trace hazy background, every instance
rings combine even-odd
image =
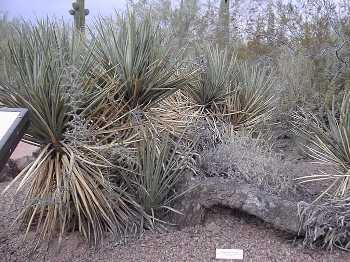
[[[9,17],[22,17],[26,19],[32,20],[36,18],[40,18],[48,16],[54,16],[58,18],[64,17],[66,19],[72,18],[68,12],[71,8],[72,0],[0,0],[0,12],[8,14]],[[99,15],[99,14],[108,15],[112,14],[116,10],[121,10],[125,9],[126,4],[126,0],[86,0],[85,2],[86,8],[90,9],[90,14],[87,18]]]

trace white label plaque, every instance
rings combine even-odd
[[[20,114],[20,112],[12,112],[0,111],[0,140],[1,140],[14,122]]]
[[[243,250],[241,249],[216,249],[216,259],[221,259],[232,260],[234,259],[239,260],[243,260]]]

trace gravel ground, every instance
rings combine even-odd
[[[350,253],[342,252],[338,250],[331,253],[326,251],[303,249],[300,240],[296,240],[285,233],[277,231],[255,218],[232,211],[219,209],[211,211],[208,215],[204,225],[186,228],[180,231],[171,231],[164,233],[155,233],[147,232],[141,238],[129,241],[124,245],[117,245],[109,238],[98,248],[89,248],[79,237],[76,233],[68,235],[63,241],[61,251],[57,252],[55,248],[55,243],[48,243],[51,247],[41,247],[33,253],[33,245],[31,241],[23,243],[22,239],[23,233],[15,226],[10,226],[16,212],[10,212],[17,207],[10,206],[12,191],[8,195],[0,198],[0,261],[111,261],[211,261],[215,261],[215,248],[239,248],[244,250],[244,261],[350,261]],[[1,183],[0,190],[1,192],[8,183]]]

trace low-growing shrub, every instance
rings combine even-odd
[[[347,198],[342,200],[336,200],[328,199],[322,203],[318,203],[308,204],[304,202],[299,203],[299,212],[301,229],[305,232],[304,245],[308,247],[312,247],[316,246],[329,249],[336,247],[350,251],[350,199]]]
[[[221,176],[228,179],[233,179],[246,182],[255,185],[267,192],[286,197],[294,197],[296,192],[296,187],[293,181],[295,175],[293,170],[295,166],[291,163],[280,159],[263,140],[253,138],[249,135],[243,134],[244,135],[237,134],[229,138],[215,148],[202,152],[199,164],[202,170],[206,176]]]

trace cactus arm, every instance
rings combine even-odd
[[[85,28],[85,16],[89,14],[89,10],[87,9],[85,9],[85,0],[73,0],[72,7],[74,9],[69,10],[69,13],[74,16],[74,21],[75,27],[78,31],[83,32],[84,32]]]

